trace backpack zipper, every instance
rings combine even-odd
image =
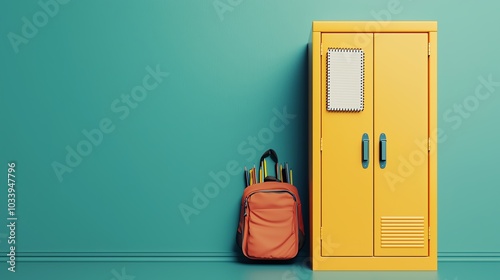
[[[274,192],[278,193],[285,192],[289,193],[293,198],[296,203],[297,201],[296,196],[291,192],[287,190],[261,190],[250,193],[245,199],[244,210],[244,217],[248,216],[247,215],[248,204],[248,200],[253,194],[261,192],[265,192],[270,193]],[[297,204],[296,207],[297,209]]]

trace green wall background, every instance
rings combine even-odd
[[[199,1],[115,1],[68,1],[49,7],[52,11],[44,25],[43,8],[35,1],[3,1],[0,10],[0,113],[2,131],[0,141],[1,174],[6,174],[8,161],[17,162],[17,250],[19,256],[231,256],[235,254],[234,238],[240,197],[243,189],[241,172],[224,178],[224,188],[214,189],[212,172],[221,178],[223,173],[255,164],[266,147],[275,147],[282,161],[290,162],[308,216],[307,165],[307,46],[312,20],[437,20],[439,25],[439,126],[442,131],[439,154],[439,256],[500,256],[499,151],[496,145],[499,136],[500,72],[498,4],[488,1],[461,2],[453,1],[296,1],[203,0]],[[102,121],[107,131],[87,155],[64,173],[60,181],[53,168],[54,161],[66,165],[67,146],[76,149],[87,139],[82,132],[99,128]],[[142,101],[128,105],[121,97],[136,91],[148,74],[147,66],[170,74],[159,77],[157,87],[140,96]],[[474,97],[476,89],[481,83],[481,78],[494,80],[489,96]],[[192,204],[197,192],[206,187],[215,192],[205,201],[195,198],[198,208]],[[6,221],[7,193],[4,185],[0,202],[1,221]],[[0,251],[7,252],[6,227],[0,226]],[[15,48],[11,42],[12,33],[28,37]],[[23,17],[40,24],[37,32],[24,26]],[[187,223],[179,208],[193,207]],[[489,93],[484,86],[479,93]]]

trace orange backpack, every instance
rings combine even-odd
[[[252,184],[245,189],[242,197],[239,223],[237,231],[237,242],[245,256],[250,259],[261,260],[285,260],[294,258],[298,253],[304,242],[304,228],[302,215],[300,198],[296,187],[289,183],[290,179],[289,174],[287,169],[283,169],[283,172],[279,172],[277,155],[274,150],[270,149],[264,153],[261,159],[261,166],[267,156],[271,156],[275,164],[277,173],[276,177],[266,176],[262,182]]]

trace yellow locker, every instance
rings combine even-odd
[[[313,22],[313,27],[310,48],[311,95],[310,100],[311,123],[310,140],[311,247],[313,270],[436,270],[437,266],[437,147],[430,139],[436,139],[437,121],[437,22]]]

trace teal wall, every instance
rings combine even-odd
[[[499,150],[495,147],[499,137],[500,101],[500,47],[498,8],[492,1],[476,1],[472,4],[454,1],[244,1],[240,0],[164,1],[73,1],[48,7],[52,14],[45,18],[43,8],[35,1],[3,1],[0,10],[0,64],[1,176],[5,179],[8,161],[17,162],[17,250],[20,256],[120,256],[124,255],[199,256],[232,256],[235,251],[234,239],[239,201],[243,187],[241,172],[243,166],[253,166],[266,147],[274,147],[283,161],[290,162],[308,214],[307,167],[307,45],[312,20],[437,20],[439,24],[439,126],[442,130],[439,157],[439,251],[443,256],[500,254],[500,215]],[[2,186],[0,204],[2,224],[6,221],[7,195],[6,186]],[[6,227],[0,226],[0,251],[7,252]],[[483,87],[474,95],[483,78],[494,80],[493,86]],[[207,189],[210,197],[202,198],[198,193]],[[86,155],[79,158],[73,154],[74,149]],[[179,210],[192,211],[186,219]],[[91,134],[92,144],[84,134]]]

